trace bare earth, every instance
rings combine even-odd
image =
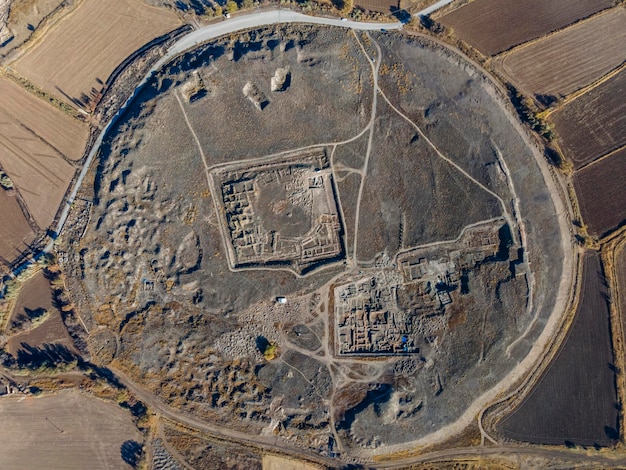
[[[567,95],[594,81],[626,60],[626,49],[623,45],[626,41],[626,9],[618,7],[587,21],[582,22],[539,41],[520,48],[505,56],[500,67],[508,77],[514,77],[514,82],[522,89],[531,94],[562,96]]]
[[[17,201],[16,194],[12,194],[0,188],[0,217],[4,220],[10,220],[12,223],[4,223],[0,224],[0,258],[10,263],[14,259],[18,257],[23,250],[27,248],[28,243],[32,242],[35,236],[34,232],[28,223]]]
[[[122,459],[120,449],[123,443],[129,439],[142,443],[142,436],[132,422],[130,413],[116,405],[93,398],[89,398],[76,392],[62,392],[56,395],[40,397],[5,397],[0,400],[0,419],[4,425],[0,428],[0,452],[2,456],[2,469],[9,470],[31,468],[60,469],[67,470],[88,468],[93,469],[131,469]]]
[[[525,42],[561,28],[576,21],[613,5],[612,0],[532,0],[528,1],[510,0],[475,0],[445,15],[441,20],[444,25],[450,27],[462,38],[487,55],[493,55]]]
[[[76,161],[82,158],[88,135],[88,129],[86,125],[72,118],[53,106],[49,105],[7,79],[0,79],[0,95],[3,99],[0,103],[0,111],[10,116],[10,125],[14,127],[19,125],[28,129],[39,140],[44,141],[58,152],[70,160]],[[9,123],[0,125],[1,133],[6,134]]]
[[[151,40],[176,28],[180,23],[174,13],[167,10],[149,6],[138,0],[84,0],[79,6],[46,35],[46,40],[38,43],[15,63],[16,68],[34,82],[60,98],[78,105],[87,105],[89,98],[98,93],[115,67],[134,51]]]

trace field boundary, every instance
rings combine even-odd
[[[542,118],[546,118],[555,112],[559,111],[563,107],[595,89],[596,88],[613,78],[626,69],[626,61],[590,84],[583,87],[558,100],[555,105],[546,109],[538,114],[538,117]]]
[[[69,105],[64,101],[57,98],[49,93],[45,90],[34,83],[11,67],[6,66],[0,69],[0,77],[4,77],[12,81],[29,93],[41,100],[57,108],[69,116],[82,122],[85,122],[86,113],[79,109]]]
[[[626,254],[626,226],[618,231],[617,236],[613,236],[603,245],[600,253],[608,283],[610,300],[609,304],[610,320],[612,336],[612,343],[615,366],[619,372],[615,374],[618,402],[619,427],[621,442],[623,442],[626,428],[626,416],[623,404],[626,399],[626,359],[626,334],[622,318],[626,313],[622,311],[621,299],[626,293],[620,292],[619,273],[616,267],[619,254],[623,252]]]
[[[8,64],[10,64],[16,61],[31,48],[35,46],[39,42],[64,18],[78,8],[84,0],[74,0],[75,5],[70,5],[67,0],[64,1],[38,23],[35,29],[28,39],[14,50],[10,52],[6,59]],[[68,12],[63,13],[64,9]]]
[[[610,157],[617,153],[622,151],[626,148],[626,144],[624,144],[614,149],[587,163],[577,169],[576,172],[579,172],[595,164],[600,162],[605,159]]]
[[[518,384],[516,388],[503,397],[484,407],[477,419],[482,419],[480,425],[492,436],[499,436],[502,440],[502,435],[497,429],[497,425],[505,418],[522,405],[532,391],[543,379],[549,370],[562,347],[571,333],[571,327],[575,319],[580,300],[582,289],[582,280],[585,250],[577,250],[575,254],[576,258],[576,271],[570,291],[569,301],[563,316],[556,329],[548,347],[532,369]],[[506,439],[517,442],[511,439]]]
[[[609,13],[615,9],[622,8],[622,7],[618,5],[600,11],[596,13],[581,19],[564,27],[546,34],[537,38],[532,39],[526,42],[513,47],[493,56],[492,59],[497,60],[502,60],[509,55],[519,51],[541,41],[546,40],[554,36],[565,32],[574,27],[579,26],[587,22]]]

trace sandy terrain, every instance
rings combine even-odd
[[[167,10],[149,6],[137,0],[111,0],[104,2],[97,0],[84,0],[78,7],[56,25],[46,36],[46,40],[38,43],[16,62],[16,68],[34,82],[63,100],[88,108],[115,67],[134,51],[151,40],[176,28],[180,23],[175,14]]]
[[[116,405],[108,403],[73,392],[62,392],[56,395],[39,397],[8,397],[0,400],[0,418],[3,424],[0,430],[0,452],[2,456],[2,469],[7,470],[30,468],[63,469],[67,470],[88,468],[93,469],[127,469],[132,468],[122,460],[121,447],[126,440],[133,440],[142,443],[142,436],[132,422],[130,413]]]

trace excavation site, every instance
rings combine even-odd
[[[428,39],[401,32],[367,32],[338,27],[287,24],[231,34],[196,46],[153,72],[107,135],[80,193],[59,246],[73,300],[89,333],[85,340],[92,361],[131,378],[176,411],[252,436],[275,436],[281,441],[329,456],[374,456],[461,432],[475,419],[481,404],[512,386],[511,375],[532,350],[559,302],[564,260],[563,239],[545,162],[503,100],[503,92],[466,59]]]

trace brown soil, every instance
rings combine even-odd
[[[509,438],[539,444],[559,445],[572,444],[588,446],[595,445],[605,446],[613,444],[619,436],[617,429],[617,402],[607,299],[608,295],[599,252],[587,252],[585,256],[581,298],[575,318],[568,336],[545,374],[519,407],[501,423],[500,428],[504,435]]]
[[[0,418],[3,424],[0,430],[0,452],[2,456],[2,469],[13,470],[28,468],[62,468],[68,470],[84,469],[86,465],[91,469],[128,469],[132,468],[123,459],[121,449],[125,441],[134,440],[141,444],[143,437],[133,423],[129,412],[116,405],[82,395],[75,392],[66,391],[53,395],[38,397],[6,397],[0,400]]]
[[[18,258],[23,251],[28,249],[28,245],[34,240],[35,234],[24,215],[20,206],[17,201],[17,194],[13,191],[7,191],[0,189],[0,229],[0,258],[9,263]]]
[[[598,161],[576,173],[573,180],[583,220],[588,226],[589,233],[595,236],[600,236],[615,228],[626,220],[626,193],[624,189],[624,181],[626,177],[626,148]]]
[[[626,58],[626,49],[623,45],[626,41],[626,8],[614,8],[608,12],[573,26],[532,44],[520,48],[505,56],[500,65],[502,71],[509,77],[524,91],[532,95],[565,96],[592,82],[622,63]]]
[[[151,40],[176,28],[180,23],[175,14],[167,10],[149,6],[136,0],[110,0],[105,2],[98,0],[84,0],[78,7],[64,18],[46,36],[46,40],[38,43],[16,62],[16,68],[34,82],[59,98],[71,102],[80,107],[91,107],[107,79],[116,66],[134,51]]]
[[[76,161],[82,158],[89,132],[87,126],[65,114],[56,108],[47,104],[9,80],[0,78],[0,93],[3,97],[0,106],[0,110],[10,116],[10,125],[25,127],[38,139],[45,142],[69,160]],[[8,127],[2,126],[3,132]]]
[[[552,115],[551,119],[554,123],[559,140],[559,144],[566,156],[573,160],[575,166],[579,167],[586,164],[607,153],[626,144],[626,99],[626,69],[582,96],[569,103]]]
[[[589,16],[614,4],[613,0],[528,0],[524,1],[514,0],[476,0],[440,18],[441,23],[453,29],[456,34],[486,55],[494,55],[510,48],[564,27],[576,21]]]
[[[22,324],[21,328],[25,330],[9,338],[7,342],[7,351],[15,356],[26,345],[33,347],[40,347],[46,344],[57,343],[73,349],[73,344],[61,317],[61,313],[53,304],[52,292],[48,281],[41,270],[25,283],[21,289],[9,321],[9,325],[16,321]],[[45,321],[34,328],[30,328],[34,319],[45,316]]]

